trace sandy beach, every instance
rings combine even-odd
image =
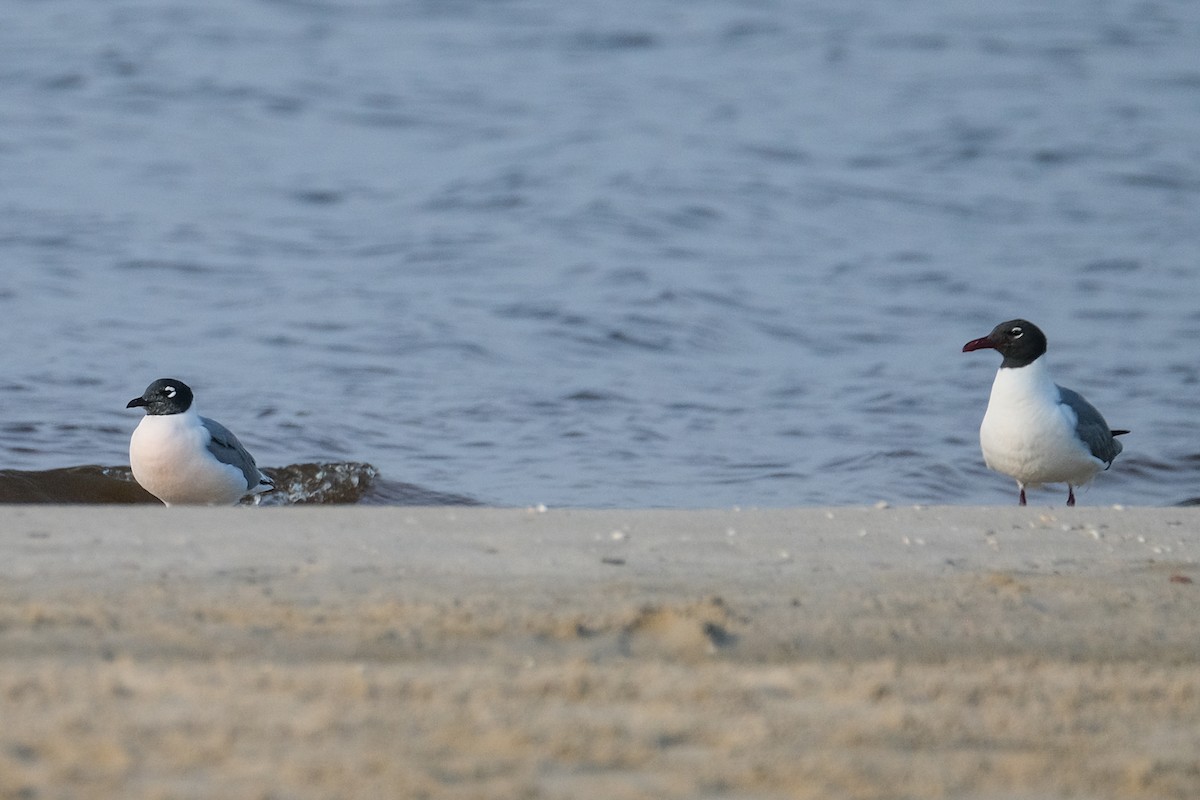
[[[558,511],[439,508],[170,509],[137,507],[0,506],[0,798],[933,798],[1200,797],[1200,510],[1186,508],[871,508],[693,511]]]

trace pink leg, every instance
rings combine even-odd
[[[1027,506],[1026,497],[1024,486],[1020,486],[1019,505],[1022,506]]]
[[[1075,506],[1076,502],[1075,497],[1073,492],[1073,488],[1069,483],[1068,485],[1069,493],[1068,497],[1067,506],[1071,507]]]

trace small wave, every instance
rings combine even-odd
[[[354,462],[338,463],[312,463],[298,464],[277,468],[264,468],[263,471],[273,479],[276,487],[274,491],[247,499],[242,502],[270,506],[308,504],[355,504],[368,492],[379,471],[370,464]]]
[[[479,505],[478,501],[464,496],[430,490],[409,484],[381,479],[374,465],[357,462],[335,462],[331,463],[306,463],[263,469],[276,483],[276,491],[246,499],[243,503],[267,506],[363,504],[380,505]],[[139,486],[127,466],[82,465],[41,471],[0,470],[0,504],[159,504],[158,500]]]
[[[158,503],[159,501],[139,486],[133,479],[128,467],[109,467],[94,465],[79,466],[38,471],[0,470],[0,503],[17,504],[107,504]]]

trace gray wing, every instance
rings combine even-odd
[[[263,478],[257,467],[254,459],[233,433],[219,423],[209,418],[200,417],[200,421],[210,434],[211,439],[208,445],[209,452],[220,462],[231,465],[241,470],[245,477],[248,491],[259,485]]]
[[[1114,438],[1112,431],[1100,412],[1078,393],[1070,389],[1058,386],[1061,402],[1069,406],[1077,415],[1076,433],[1089,448],[1094,456],[1109,465],[1123,449],[1121,443]]]

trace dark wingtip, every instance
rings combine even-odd
[[[1111,430],[1110,433],[1113,437],[1130,433],[1130,430]]]

